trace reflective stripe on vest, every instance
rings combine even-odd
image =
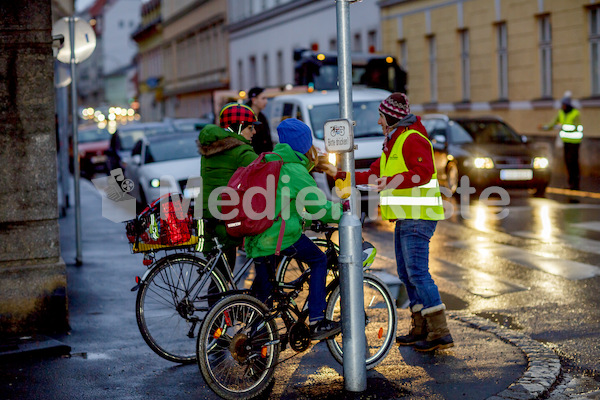
[[[574,109],[566,115],[563,110],[559,110],[559,122],[561,125],[561,129],[559,133],[559,136],[563,142],[568,143],[580,143],[583,137],[583,126],[580,124],[575,125],[580,115],[578,110]]]
[[[560,132],[559,133],[560,138],[565,142],[570,143],[578,143],[582,141],[583,135],[583,126],[581,125],[576,126],[571,124],[563,124]]]
[[[387,189],[382,191],[380,195],[380,202],[382,217],[384,219],[409,219],[440,220],[444,219],[444,213],[439,185],[437,178],[437,172],[434,164],[434,173],[430,181],[420,186],[404,189]],[[408,171],[402,153],[403,146],[406,139],[409,135],[414,133],[420,135],[426,139],[426,137],[416,130],[407,130],[398,137],[389,155],[389,161],[384,152],[381,157],[380,164],[381,177],[390,177],[400,173]],[[433,161],[433,148],[431,148],[432,156]]]

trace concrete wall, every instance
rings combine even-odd
[[[65,264],[60,255],[57,197],[56,149],[53,78],[53,60],[51,44],[51,0],[5,1],[0,4],[0,109],[0,163],[2,170],[0,177],[0,334],[65,331],[68,326]]]

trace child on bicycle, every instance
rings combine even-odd
[[[272,286],[271,281],[276,263],[276,248],[280,239],[281,254],[294,258],[309,265],[311,269],[308,300],[310,331],[312,340],[322,340],[333,336],[341,331],[341,323],[325,319],[326,300],[325,295],[327,268],[326,255],[302,231],[302,219],[301,214],[304,209],[310,214],[325,222],[338,222],[342,214],[342,206],[326,200],[325,195],[318,188],[310,172],[317,161],[316,152],[312,145],[312,134],[310,128],[299,120],[291,118],[281,122],[277,128],[280,143],[275,146],[273,152],[280,156],[284,163],[281,170],[277,188],[275,207],[275,216],[280,215],[271,227],[259,235],[246,237],[245,247],[248,256],[254,258],[256,273],[253,289],[257,298],[264,302],[269,296]],[[283,238],[279,238],[282,219],[286,221]],[[280,160],[275,154],[265,156],[269,161]]]

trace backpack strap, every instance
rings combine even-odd
[[[284,219],[282,218],[278,239],[276,247],[275,255],[279,256],[280,254],[282,244],[283,236],[284,238],[285,226],[286,224]]]

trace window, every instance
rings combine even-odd
[[[356,33],[354,36],[353,47],[353,51],[356,52],[362,52],[362,44],[361,35],[360,33]]]
[[[435,36],[431,36],[427,38],[428,42],[429,56],[429,64],[430,86],[430,101],[433,103],[437,102],[437,58],[436,43]]]
[[[590,10],[590,43],[591,65],[591,69],[592,95],[600,95],[600,8],[594,8]]]
[[[460,52],[461,66],[461,78],[462,100],[465,101],[470,101],[470,53],[469,30],[462,30],[460,33]]]
[[[377,32],[373,30],[374,31],[369,31],[368,34],[367,40],[368,50],[370,53],[374,53],[377,49]]]
[[[243,69],[243,62],[242,60],[238,60],[238,72],[237,70],[238,76],[238,87],[241,88],[245,87],[243,77],[244,76]]]
[[[551,26],[550,17],[546,15],[541,17],[539,20],[539,34],[540,39],[539,44],[540,66],[541,88],[541,97],[552,97],[552,47]]]
[[[249,59],[249,87],[252,87],[257,86],[257,74],[256,57],[252,55]]]
[[[282,51],[278,51],[277,54],[277,84],[279,85],[283,85],[284,83],[284,78],[283,74],[284,68],[283,56]]]
[[[337,51],[337,40],[335,39],[330,39],[329,42],[329,50],[332,51]]]
[[[400,59],[399,61],[401,66],[407,71],[408,71],[408,53],[407,44],[405,40],[399,40],[398,43],[398,54],[400,55]]]
[[[264,54],[263,57],[263,80],[262,84],[265,86],[269,86],[270,82],[269,76],[270,78],[269,65],[269,59],[268,54]]]
[[[501,23],[497,25],[497,51],[498,73],[498,81],[499,99],[508,99],[508,78],[507,33],[506,23]]]

